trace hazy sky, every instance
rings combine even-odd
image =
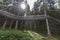
[[[35,1],[38,1],[36,0],[27,0],[30,7],[30,9],[32,9]]]
[[[27,0],[30,7],[30,9],[32,9],[35,1],[38,1],[36,0]],[[55,5],[57,5],[58,8],[58,0],[53,0],[57,2]]]

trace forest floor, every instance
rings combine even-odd
[[[1,29],[0,32],[0,40],[60,40],[59,38],[54,37],[50,36],[52,37],[49,37],[46,35],[39,34],[35,32],[26,30],[23,31],[19,30],[13,30],[9,29],[11,30],[7,29],[8,30],[4,29],[5,30]]]

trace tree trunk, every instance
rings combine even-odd
[[[47,14],[46,7],[47,7],[45,1],[46,0],[43,0],[44,9],[44,13],[46,18],[46,22],[47,28],[48,36],[51,36],[51,34],[49,26]]]

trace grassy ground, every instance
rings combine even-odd
[[[59,39],[54,37],[50,37],[48,38],[47,36],[36,33],[31,31],[28,31],[24,30],[26,31],[14,30],[0,30],[0,40],[59,40]]]

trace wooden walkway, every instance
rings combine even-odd
[[[5,16],[9,18],[20,20],[44,20],[45,19],[45,15],[36,15],[24,16],[18,16],[8,12],[0,10],[0,15]]]
[[[5,17],[17,20],[45,20],[46,16],[45,18],[45,15],[36,15],[24,16],[18,16],[13,14],[6,11],[4,11],[0,10],[0,15],[5,16]],[[56,21],[60,23],[60,20],[57,19],[53,17],[48,15],[47,17]]]
[[[15,20],[16,22],[15,27],[15,29],[18,29],[18,23],[19,21],[17,20],[26,20],[24,21],[29,20],[27,21],[34,20],[46,20],[46,16],[44,15],[35,15],[25,16],[21,16],[15,15],[11,13],[4,11],[0,10],[0,15],[4,16],[5,17],[11,19],[11,20],[11,22],[9,26],[9,29],[13,28],[12,27],[13,22]],[[48,15],[47,14],[47,19],[51,20],[52,19],[58,22],[59,24],[60,22],[60,20],[57,19]],[[2,29],[6,29],[5,28],[7,24],[8,20],[6,19],[4,23],[3,24]],[[21,25],[24,23],[22,21]],[[13,20],[12,19],[15,19]],[[21,26],[21,27],[22,27],[23,26]],[[35,27],[34,26],[34,28],[35,28]],[[47,30],[48,30],[48,29],[47,28]]]

